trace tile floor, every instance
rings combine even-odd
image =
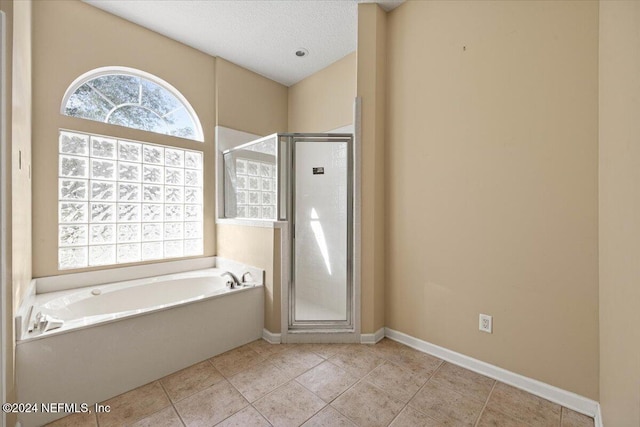
[[[306,344],[272,345],[262,340],[250,343],[103,402],[112,408],[110,413],[73,415],[54,422],[51,426],[129,426],[144,427],[217,426],[325,426],[329,427],[352,426],[430,426],[538,426],[573,427],[594,426],[593,419],[515,388],[420,352],[385,338],[376,345],[338,344]]]

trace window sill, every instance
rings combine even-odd
[[[234,225],[254,227],[271,228],[280,228],[289,222],[285,221],[264,220],[260,219],[247,219],[225,218],[219,218],[216,220],[216,224],[229,225]]]

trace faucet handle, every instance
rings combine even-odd
[[[251,273],[249,272],[245,272],[242,276],[242,282],[244,283],[249,282],[253,282],[253,278]]]

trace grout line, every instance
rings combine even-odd
[[[391,420],[387,425],[388,426],[390,426],[395,420],[408,406],[408,402],[404,404],[404,405],[400,410]]]
[[[233,413],[223,419],[219,421],[215,424],[216,426],[219,424],[241,412],[247,408],[251,406],[252,408],[252,404],[251,403],[247,401],[248,403],[248,405]],[[259,411],[257,412],[261,415],[262,415]],[[185,425],[186,427],[186,424]]]
[[[171,406],[175,412],[179,419],[185,427],[186,427],[186,422],[183,420],[181,415],[175,406],[174,403],[168,393],[166,389],[160,380],[158,380],[158,382],[167,397],[169,401]],[[167,408],[164,408],[159,411],[156,412],[159,412]]]
[[[337,412],[355,425],[357,425],[356,422],[349,417],[345,414],[343,413],[337,408],[330,404],[327,406],[330,406]],[[337,398],[337,397],[332,401],[333,403]],[[346,390],[345,391],[346,393]]]
[[[320,412],[326,408],[330,404],[327,404],[324,400],[320,399],[325,405],[317,411],[315,412],[310,416],[301,422],[299,425],[302,425],[314,417]]]
[[[491,390],[486,399],[482,409],[474,425],[476,427],[478,426],[484,412],[487,406],[489,401],[498,381],[494,380],[494,383]]]
[[[563,411],[564,407],[562,405],[560,408],[560,422],[559,427],[562,427],[564,414],[564,409]]]
[[[527,427],[534,427],[530,422],[528,419],[524,421],[516,417],[506,413],[500,409],[496,408],[491,409],[499,413],[505,417],[520,423],[524,423]],[[494,379],[495,383],[490,394],[491,395],[498,384],[506,384],[502,382]],[[487,399],[487,405],[485,406],[488,406],[488,401]],[[484,407],[483,410],[484,412]]]
[[[248,405],[253,408],[269,425],[270,426],[272,427],[273,425],[269,419],[263,414],[251,403]]]

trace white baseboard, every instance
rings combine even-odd
[[[280,344],[281,342],[281,334],[279,333],[273,333],[267,330],[268,329],[263,329],[262,336],[262,338],[266,341],[271,344]]]
[[[571,409],[594,418],[596,427],[602,427],[602,422],[599,403],[588,398],[524,376],[453,351],[385,327],[385,336],[396,341],[418,350],[500,381]]]
[[[594,417],[594,427],[604,427],[604,425],[602,416],[601,407],[599,403],[597,406],[597,411],[595,416]]]
[[[383,327],[376,331],[375,333],[371,334],[361,334],[360,336],[360,340],[361,344],[374,344],[378,342],[384,338],[385,334],[385,328]]]

